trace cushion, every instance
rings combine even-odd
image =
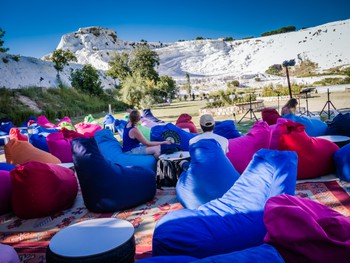
[[[167,123],[166,125],[158,125],[151,128],[151,141],[160,141],[169,140],[173,143],[169,145],[161,145],[162,152],[168,149],[170,149],[177,148],[184,151],[188,151],[189,147],[189,143],[190,139],[197,135],[185,131],[171,123]]]
[[[56,132],[49,134],[46,138],[46,139],[48,147],[50,153],[58,158],[61,162],[66,163],[72,162],[73,160],[72,161],[71,142],[70,144],[71,139],[68,139],[64,138],[64,136],[62,132]]]
[[[35,161],[31,161],[20,165],[10,171],[12,187],[12,205],[15,215],[21,218],[34,218],[48,216],[68,208],[72,206],[76,197],[78,189],[78,184],[74,172],[70,169],[58,165],[43,163]]]
[[[325,139],[311,137],[306,134],[305,128],[302,124],[294,122],[286,122],[280,126],[283,130],[278,143],[278,149],[281,150],[295,151],[298,156],[298,173],[297,178],[300,179],[316,178],[336,171],[333,160],[333,155],[339,148],[336,144]]]
[[[281,116],[276,109],[270,108],[264,108],[261,113],[263,121],[266,121],[268,125],[272,125],[276,124],[278,119],[282,117]]]
[[[131,208],[144,203],[153,199],[156,191],[156,179],[155,172],[145,168],[136,166],[122,166],[111,162],[102,155],[94,138],[78,138],[72,140],[72,151],[74,164],[79,181],[85,205],[92,212],[102,213],[113,212]]]
[[[188,114],[184,113],[180,115],[176,121],[176,126],[182,129],[187,129],[192,133],[198,133],[198,131],[195,125],[192,121],[192,116],[191,116]]]
[[[39,149],[33,146],[33,145],[26,141],[11,140],[4,146],[6,162],[12,164],[21,164],[30,161],[38,161],[46,163],[50,163],[57,164],[62,162],[58,158],[49,153]]]
[[[154,231],[153,240],[153,255],[186,255],[201,258],[241,250],[262,244],[266,231],[263,221],[263,216],[265,204],[270,197],[285,193],[293,195],[295,191],[297,164],[297,155],[293,152],[261,149],[254,156],[248,167],[231,188],[220,198],[211,201],[194,210],[186,209],[178,210],[167,214],[159,220]]]
[[[312,119],[305,117],[301,116],[297,116],[293,114],[287,114],[282,117],[304,125],[305,127],[305,131],[308,135],[313,137],[322,136],[326,134],[327,128],[327,124],[320,120],[316,119]]]
[[[217,121],[215,122],[214,133],[222,136],[228,139],[231,139],[236,138],[241,136],[240,132],[236,129],[235,125],[233,120],[226,120],[224,121]]]
[[[229,139],[229,143],[228,147],[229,151],[226,155],[233,165],[241,175],[249,163],[252,159],[253,155],[259,150],[263,148],[269,148],[270,144],[271,134],[271,130],[269,126],[266,122],[262,121],[257,121],[245,136],[237,137],[239,138]]]
[[[220,144],[215,139],[203,139],[189,146],[189,148],[191,159],[189,169],[181,174],[176,185],[176,193],[179,201],[185,208],[193,209],[214,199],[219,198],[228,191],[240,175],[235,169],[225,155],[221,148]]]
[[[311,200],[287,195],[280,195],[269,199],[266,205],[265,210],[264,220],[267,230],[267,234],[264,241],[274,246],[282,256],[286,262],[314,262],[323,263],[333,262],[342,263],[349,262],[350,240],[350,218],[347,217],[324,205]]]
[[[93,137],[96,131],[98,131],[102,129],[102,127],[98,124],[92,123],[88,123],[82,122],[75,125],[75,128],[78,133],[82,134],[86,137]]]
[[[11,128],[9,134],[10,139],[15,139],[24,141],[28,141],[28,136],[25,135],[21,133],[19,129],[17,128]]]
[[[350,144],[347,144],[347,145],[341,148],[335,152],[334,157],[336,168],[336,173],[338,177],[342,180],[344,180],[350,182]]]
[[[346,113],[346,114],[339,113],[332,121],[328,126],[327,129],[326,134],[329,135],[341,135],[350,137],[350,113]]]
[[[1,170],[0,171],[0,215],[1,215],[10,211],[11,211],[11,182],[10,175],[9,171]]]
[[[57,127],[57,125],[49,122],[49,120],[43,115],[39,116],[38,116],[37,120],[37,124],[45,128],[53,128]]]

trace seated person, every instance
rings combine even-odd
[[[281,116],[288,114],[296,114],[296,107],[298,103],[297,100],[298,99],[292,98],[282,107],[281,114]]]
[[[160,145],[165,144],[170,144],[170,141],[149,141],[146,139],[138,128],[138,123],[141,117],[139,110],[132,110],[129,115],[128,122],[124,129],[123,138],[123,152],[133,154],[153,154],[156,158],[160,155],[161,149]]]
[[[221,146],[221,147],[225,154],[228,152],[228,140],[224,137],[214,133],[213,132],[215,126],[215,122],[212,115],[208,114],[205,114],[200,117],[200,125],[203,132],[203,133],[194,137],[189,141],[189,145],[190,145],[197,142],[202,139],[215,139]]]

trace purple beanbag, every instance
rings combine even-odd
[[[62,163],[66,163],[71,162],[73,161],[72,156],[70,139],[65,138],[62,132],[56,132],[49,134],[46,138],[49,150],[50,153],[60,159]]]
[[[10,175],[9,171],[0,170],[0,215],[9,212],[11,209],[11,182]]]

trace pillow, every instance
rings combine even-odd
[[[237,137],[239,138],[229,139],[229,143],[228,147],[229,151],[226,155],[232,164],[239,173],[242,174],[246,167],[247,167],[253,156],[257,151],[263,148],[269,148],[270,144],[271,136],[271,130],[269,126],[266,122],[262,121],[257,121],[245,136]]]
[[[326,263],[331,262],[344,263],[349,262],[350,242],[350,218],[343,215],[328,207],[314,201],[302,198],[282,194],[282,195],[273,197],[268,200],[265,207],[264,221],[267,231],[264,241],[274,246],[282,256],[286,262],[309,262]]]
[[[11,140],[4,146],[6,162],[12,164],[21,164],[30,161],[38,161],[46,163],[50,163],[57,164],[62,162],[58,158],[49,153],[39,149],[33,146],[33,145],[26,141]]]
[[[306,179],[319,177],[336,171],[333,160],[333,155],[339,148],[336,144],[325,139],[311,137],[306,134],[305,128],[302,124],[294,122],[286,122],[281,125],[281,134],[278,144],[278,150],[296,151],[298,158],[298,172],[297,179]]]
[[[35,161],[31,161],[20,165],[10,171],[12,187],[12,205],[15,215],[24,219],[42,217],[52,215],[72,206],[76,197],[78,189],[78,184],[74,172],[70,169],[54,164],[48,164]]]

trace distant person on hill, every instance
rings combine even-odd
[[[221,146],[221,147],[225,154],[228,152],[228,140],[224,137],[214,133],[213,132],[215,126],[215,122],[213,116],[209,114],[205,114],[200,117],[200,124],[201,128],[203,131],[203,133],[194,137],[189,141],[189,145],[190,145],[197,142],[202,139],[215,139]]]
[[[131,110],[129,116],[128,122],[124,129],[123,138],[123,149],[122,147],[123,152],[133,154],[145,154],[154,155],[156,158],[160,155],[161,149],[160,145],[165,144],[171,144],[171,141],[148,141],[143,135],[137,127],[141,117],[140,111],[136,110]]]
[[[298,99],[292,98],[282,107],[281,114],[281,116],[288,114],[296,114],[296,108],[298,103],[297,100]]]

